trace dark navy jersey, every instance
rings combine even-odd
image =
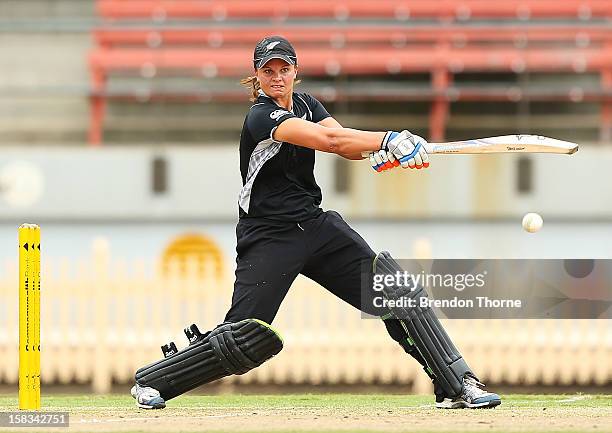
[[[242,130],[240,144],[240,168],[243,185],[239,197],[240,217],[262,217],[270,219],[286,221],[304,221],[317,215],[322,211],[319,207],[322,198],[321,191],[314,178],[315,150],[274,140],[272,136],[276,128],[287,119],[297,117],[316,123],[330,116],[322,104],[310,94],[293,92],[293,106],[291,112],[279,106],[270,98],[261,93],[247,115]]]

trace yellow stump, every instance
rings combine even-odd
[[[32,410],[40,409],[40,228],[33,224],[22,224],[19,228],[19,409]]]

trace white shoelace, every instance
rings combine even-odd
[[[471,399],[475,399],[476,397],[483,396],[489,393],[480,387],[484,387],[484,384],[471,377],[465,377],[464,381],[466,385],[464,389],[464,394],[471,398]]]

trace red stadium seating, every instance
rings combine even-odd
[[[300,68],[307,75],[366,74],[394,74],[432,71],[432,84],[436,91],[443,92],[450,83],[450,77],[453,72],[477,71],[552,72],[558,71],[595,72],[612,70],[612,44],[603,49],[562,49],[538,48],[518,49],[510,47],[484,50],[480,48],[452,48],[448,46],[428,47],[413,47],[409,49],[379,48],[365,54],[361,48],[345,48],[340,51],[327,48],[300,49]],[[174,71],[174,73],[205,76],[245,76],[252,72],[250,61],[253,51],[249,48],[210,49],[172,49],[154,50],[146,49],[98,50],[91,55],[90,64],[94,81],[94,92],[90,141],[95,144],[101,142],[101,127],[104,109],[104,86],[107,76],[114,72],[151,75],[164,71]],[[446,97],[435,98],[431,122],[431,137],[441,139],[448,103]]]
[[[120,19],[133,18],[146,18],[162,21],[166,19],[184,18],[211,19],[219,21],[237,18],[275,18],[281,20],[292,18],[331,18],[342,20],[353,18],[392,18],[402,20],[413,18],[432,18],[465,20],[471,18],[516,18],[520,19],[539,18],[570,18],[587,20],[593,17],[612,18],[612,3],[608,0],[545,0],[527,1],[457,0],[378,0],[374,1],[352,0],[294,0],[282,2],[269,0],[100,0],[96,3],[98,13],[101,17]]]
[[[361,48],[346,47],[340,50],[325,48],[303,48],[300,52],[300,69],[307,74],[316,75],[361,74],[392,74],[430,71],[441,68],[452,72],[475,71],[512,71],[516,72],[531,71],[598,71],[612,67],[612,45],[604,48],[571,49],[529,48],[525,49],[507,48],[496,48],[484,50],[480,48],[456,48],[441,45],[435,47],[429,46],[400,49],[389,47],[379,47],[365,55]],[[146,49],[98,50],[90,56],[90,65],[96,75],[103,76],[114,71],[132,71],[137,73],[144,68],[153,68],[158,71],[164,69],[209,76],[243,76],[252,73],[252,48],[219,48],[150,50]]]
[[[453,74],[463,72],[595,72],[601,75],[601,91],[595,94],[583,93],[579,97],[599,100],[602,105],[602,139],[609,139],[612,126],[612,32],[602,19],[612,19],[612,0],[521,1],[441,0],[436,1],[348,0],[331,2],[319,0],[295,0],[282,3],[265,0],[201,0],[97,0],[97,9],[101,18],[112,24],[95,30],[94,37],[98,46],[89,57],[92,80],[90,144],[101,143],[106,100],[110,96],[130,97],[135,95],[109,95],[106,90],[108,78],[114,75],[133,75],[147,77],[162,75],[218,77],[242,77],[252,73],[252,44],[268,34],[280,34],[292,39],[299,53],[301,71],[308,75],[391,75],[423,72],[431,74],[431,89],[416,95],[407,93],[378,95],[365,92],[345,97],[366,97],[370,99],[421,98],[432,101],[430,120],[430,138],[443,139],[450,99],[513,99],[518,95],[505,88],[450,92]],[[520,22],[496,27],[491,23],[475,26],[453,23],[479,17],[513,19]],[[389,21],[374,25],[355,22],[334,26],[324,19],[338,20],[353,18],[383,18]],[[183,19],[224,21],[225,24],[186,23],[179,27],[159,27],[162,22]],[[577,96],[571,92],[550,94],[544,92],[531,94],[533,98],[544,100],[562,97],[572,100]],[[430,18],[442,20],[445,25],[419,24],[397,24],[409,18]],[[573,21],[569,25],[541,22],[519,23],[529,18],[565,18]],[[312,25],[283,23],[290,18],[315,18],[324,20]],[[150,97],[177,97],[193,100],[198,95],[157,94]],[[273,20],[269,26],[260,22],[229,21],[241,18]],[[134,27],[132,20],[144,20],[147,26]],[[217,94],[219,99],[232,99],[237,94],[226,94]]]
[[[348,45],[363,45],[386,44],[397,48],[416,43],[450,42],[456,45],[487,42],[503,43],[520,46],[528,44],[561,43],[583,46],[612,41],[612,31],[609,26],[569,26],[523,27],[519,26],[503,27],[488,26],[468,27],[456,25],[450,26],[421,26],[415,27],[353,25],[349,27],[325,26],[308,27],[302,26],[288,26],[245,28],[210,28],[152,29],[106,28],[94,30],[94,36],[99,46],[109,48],[147,46],[153,48],[172,46],[207,46],[216,48],[251,43],[271,34],[278,34],[288,37],[296,46],[316,44],[338,48]]]

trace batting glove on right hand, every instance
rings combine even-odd
[[[429,158],[425,146],[428,141],[417,135],[413,134],[406,130],[400,132],[388,131],[381,144],[381,150],[387,151],[387,154],[392,154],[399,162],[403,168],[419,169],[429,167]]]

